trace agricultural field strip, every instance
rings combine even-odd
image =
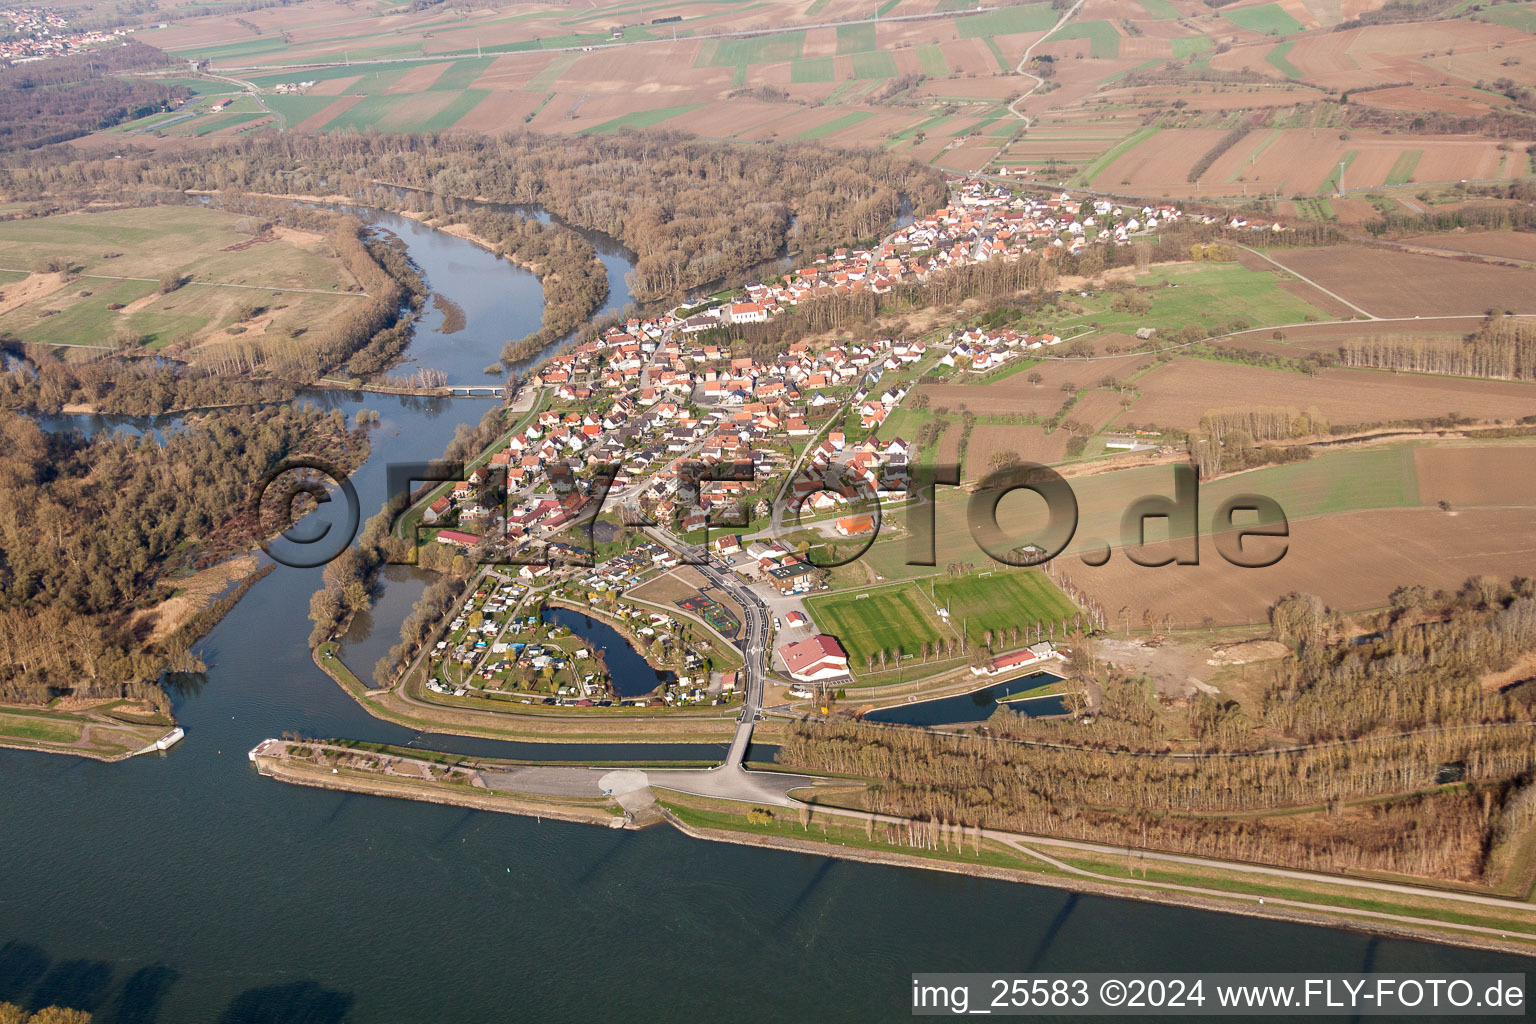
[[[216,287],[290,293],[310,294],[340,297],[368,297],[365,291],[340,291],[275,285],[243,284],[193,280],[185,283],[182,287]],[[158,279],[94,274],[79,274],[73,279],[87,279],[159,284]],[[28,274],[20,269],[0,267],[0,272],[7,273]]]
[[[434,63],[463,59],[475,59],[478,55],[472,50],[439,53],[431,55],[346,61],[320,61],[222,67],[220,71],[265,75],[289,70],[363,68],[379,65]],[[839,22],[829,22],[786,26],[782,33],[868,24],[933,20],[952,20],[1012,9],[999,7],[979,7],[968,11],[934,12]],[[672,45],[671,38],[636,39],[515,51],[536,53],[597,52],[632,46],[659,44]],[[713,40],[757,37],[764,34],[762,29],[699,34],[688,37],[694,40]],[[253,83],[239,82],[243,87],[254,88]]]

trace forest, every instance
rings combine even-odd
[[[176,638],[173,651],[163,643],[147,645],[131,626],[132,613],[170,597],[174,574],[250,548],[261,538],[246,514],[252,485],[286,456],[302,452],[350,469],[365,459],[369,444],[362,430],[349,430],[340,410],[326,412],[310,406],[227,411],[167,432],[164,439],[103,433],[88,441],[76,433],[48,434],[26,417],[0,412],[0,700],[43,701],[54,695],[155,697],[160,671],[195,667],[177,663],[196,636]]]
[[[944,823],[1001,828],[1136,845],[1328,870],[1368,868],[1495,884],[1536,820],[1536,688],[1530,682],[1489,690],[1479,680],[1511,666],[1536,643],[1536,583],[1474,578],[1453,594],[1400,587],[1387,610],[1364,620],[1344,621],[1311,595],[1286,595],[1272,609],[1273,636],[1291,647],[1253,707],[1202,695],[1181,711],[1160,705],[1147,681],[1098,661],[1091,636],[1073,636],[1070,675],[1101,695],[1090,715],[1077,722],[1031,718],[1002,707],[978,734],[956,734],[876,725],[844,717],[796,724],[778,755],[784,765],[870,779],[870,809]]]
[[[123,45],[63,56],[39,62],[0,67],[0,150],[30,149],[63,142],[171,107],[175,103],[192,97],[191,89],[121,75],[126,72],[166,67],[173,62],[163,51],[136,41]]]
[[[906,158],[869,150],[840,151],[808,144],[750,147],[704,142],[682,134],[659,132],[557,138],[519,131],[494,138],[464,133],[407,135],[267,135],[221,140],[205,149],[125,155],[124,159],[95,159],[51,152],[13,153],[0,179],[12,199],[33,200],[60,194],[114,194],[142,189],[199,189],[276,194],[347,194],[374,201],[381,181],[450,197],[542,205],[574,226],[605,232],[621,240],[638,257],[630,288],[641,303],[682,298],[691,289],[730,281],[789,250],[814,251],[877,238],[896,217],[904,195],[920,216],[948,200],[942,173]],[[397,204],[398,198],[378,197],[385,207]]]

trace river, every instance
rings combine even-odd
[[[245,757],[250,746],[286,731],[549,757],[551,749],[415,735],[371,717],[313,665],[306,648],[308,599],[320,582],[320,571],[279,567],[247,595],[200,645],[208,677],[172,698],[188,737],[167,753],[113,764],[0,749],[0,1000],[91,1009],[97,1024],[283,1024],[542,1021],[629,1019],[862,1021],[904,1017],[911,972],[975,970],[1524,970],[1521,958],[955,876],[691,840],[667,827],[628,832],[288,786],[259,777]],[[436,338],[430,313],[410,353],[430,365],[452,348],[477,374],[506,340],[539,326],[527,274],[465,242],[382,219],[408,241],[431,281],[470,314],[464,332]],[[460,424],[478,421],[486,403],[319,392],[311,400],[347,409],[379,409],[372,457],[353,477],[366,515],[383,502],[385,463],[437,457]],[[370,622],[388,648],[417,579],[392,571]],[[662,756],[691,756],[693,745]]]

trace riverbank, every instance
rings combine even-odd
[[[279,757],[256,755],[251,758],[259,774],[289,784],[505,813],[620,828],[624,821],[622,809],[611,801],[593,801],[576,798],[539,798],[492,789],[397,778],[369,777],[352,770],[341,768],[332,769]]]
[[[692,795],[665,788],[665,772],[644,778],[624,795],[649,792],[664,819],[690,838],[1060,888],[1076,892],[1215,911],[1536,956],[1536,905],[1477,894],[1441,891],[1409,884],[1236,864],[879,815],[808,802],[790,808]],[[251,753],[261,772],[279,781],[518,814],[555,817],[613,827],[625,812],[605,790],[603,798],[483,789],[479,769],[494,767],[490,761],[423,752],[385,752],[380,770],[378,753],[309,740],[292,749],[273,739]],[[425,778],[380,777],[379,771],[400,771],[394,764]],[[284,753],[297,748],[302,760]],[[330,760],[312,764],[323,752]]]
[[[1306,889],[1257,886],[1200,892],[1173,880],[1159,880],[1159,872],[1152,869],[1141,883],[1094,875],[1065,858],[1047,857],[1025,846],[1031,836],[1003,843],[990,830],[978,835],[965,830],[936,839],[944,830],[923,822],[906,823],[917,831],[912,843],[922,843],[925,831],[931,846],[882,844],[864,829],[844,821],[828,821],[820,809],[800,821],[771,820],[754,824],[748,807],[669,792],[658,801],[668,822],[691,838],[902,867],[924,869],[1011,882],[1046,886],[1089,894],[1442,943],[1536,957],[1536,906],[1511,904],[1510,910],[1523,917],[1509,922],[1510,931],[1500,936],[1495,919],[1458,929],[1457,922],[1407,918],[1415,907],[1329,894],[1326,881]],[[1336,906],[1290,899],[1283,893],[1299,893],[1318,900],[1336,899]],[[1473,917],[1453,910],[1439,912],[1448,916]],[[786,833],[792,828],[804,831],[802,837]],[[1492,934],[1464,929],[1487,928]]]
[[[109,763],[121,761],[154,749],[156,744],[179,732],[176,723],[170,717],[121,699],[86,702],[85,706],[70,708],[0,704],[0,748],[76,756]]]

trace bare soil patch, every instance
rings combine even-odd
[[[1140,379],[1137,385],[1142,394],[1127,417],[1133,421],[1167,427],[1194,428],[1209,409],[1249,406],[1287,407],[1317,411],[1330,425],[1365,424],[1457,414],[1487,420],[1536,415],[1536,385],[1367,370],[1326,369],[1313,376],[1238,364],[1177,359]]]
[[[20,282],[0,288],[0,315],[9,312],[37,299],[50,295],[62,289],[69,283],[64,275],[55,273],[43,274],[33,273]]]
[[[1070,557],[1062,564],[1074,583],[1105,607],[1113,620],[1123,606],[1130,608],[1133,625],[1139,626],[1143,612],[1149,610],[1160,625],[1169,613],[1174,627],[1198,628],[1209,615],[1214,625],[1264,623],[1271,603],[1291,590],[1316,594],[1336,610],[1359,610],[1384,606],[1393,588],[1410,583],[1451,590],[1473,575],[1486,574],[1502,578],[1536,573],[1536,517],[1521,509],[1472,509],[1450,516],[1433,508],[1357,511],[1291,522],[1288,553],[1274,566],[1258,569],[1235,567],[1219,557],[1209,536],[1202,537],[1200,565],[1148,568],[1133,564],[1118,550],[1103,567],[1091,568]]]
[[[966,473],[973,477],[983,476],[1002,463],[993,463],[993,455],[1015,455],[1018,461],[1045,464],[1054,463],[1064,458],[1068,434],[1061,429],[1048,433],[1040,425],[978,424],[973,427],[966,449]],[[960,428],[950,428],[957,432]]]
[[[1408,244],[1482,255],[1536,261],[1536,232],[1499,231],[1485,232],[1470,232],[1457,230],[1453,232],[1410,237],[1402,240]]]
[[[1488,309],[1504,310],[1514,305],[1529,306],[1514,311],[1536,314],[1536,271],[1506,267],[1373,247],[1346,245],[1320,249],[1277,250],[1269,255],[1277,262],[1350,300],[1378,316],[1478,315]]]
[[[1536,445],[1507,444],[1482,447],[1426,447],[1415,450],[1415,466],[1422,501],[1428,505],[1447,500],[1455,508],[1490,506],[1536,507]]]

